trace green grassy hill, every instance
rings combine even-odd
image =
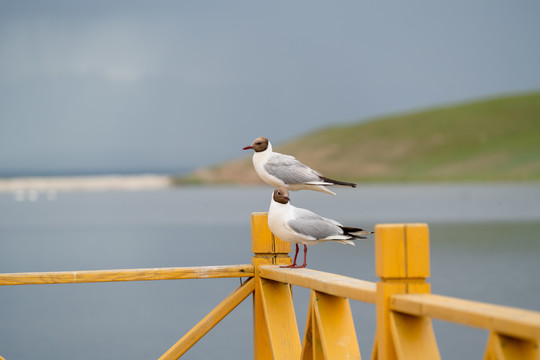
[[[540,93],[493,99],[393,116],[355,124],[326,128],[282,145],[274,146],[275,151],[294,155],[297,159],[330,177],[361,182],[373,181],[540,181]],[[196,171],[190,178],[195,181],[228,183],[243,182],[259,182],[251,164],[250,155],[242,159],[210,168]]]

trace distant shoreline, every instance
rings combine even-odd
[[[0,192],[50,191],[94,191],[117,190],[137,190],[166,188],[172,185],[171,177],[167,175],[144,174],[142,175],[106,175],[84,176],[52,176],[26,177],[0,178]]]

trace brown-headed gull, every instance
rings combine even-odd
[[[291,190],[295,190],[308,189],[327,193],[335,195],[335,193],[327,189],[326,186],[338,185],[345,186],[356,187],[356,184],[331,179],[323,176],[318,172],[299,162],[295,157],[278,153],[272,151],[272,146],[266,137],[260,137],[254,140],[252,144],[243,148],[243,150],[253,149],[255,152],[252,158],[255,170],[261,179],[268,184],[276,188],[281,187],[286,187]]]
[[[367,238],[361,235],[366,235],[374,233],[358,228],[346,227],[334,220],[322,217],[308,210],[295,207],[290,204],[289,192],[285,186],[274,190],[268,214],[268,224],[270,229],[273,234],[282,240],[296,244],[296,250],[294,259],[292,264],[284,267],[297,268],[302,268],[306,266],[307,245],[312,245],[329,241],[336,241],[345,244],[356,245],[351,240]],[[297,266],[296,262],[299,250],[299,244],[304,244],[304,261],[301,266]]]

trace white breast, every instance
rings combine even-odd
[[[252,159],[255,170],[260,178],[266,183],[274,187],[278,187],[285,186],[285,183],[280,179],[276,177],[271,175],[266,171],[264,167],[269,157],[273,153],[268,151],[260,152],[255,152]]]
[[[297,233],[292,230],[287,224],[292,217],[292,210],[295,208],[288,204],[280,204],[272,200],[270,207],[268,218],[268,224],[271,232],[281,240],[299,244],[309,243],[309,239],[305,238],[301,236]]]

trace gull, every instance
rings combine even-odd
[[[262,180],[275,188],[282,187],[286,187],[291,190],[296,190],[307,189],[335,195],[335,193],[327,189],[326,186],[338,185],[345,186],[356,187],[356,184],[331,179],[323,176],[318,172],[299,162],[295,157],[275,152],[272,151],[272,146],[268,139],[264,137],[260,137],[254,140],[252,144],[243,148],[243,150],[253,149],[255,151],[252,158],[254,167],[257,173]]]
[[[296,244],[296,250],[293,262],[291,265],[281,267],[296,268],[302,268],[306,267],[307,246],[329,241],[336,241],[345,244],[356,245],[350,240],[363,239],[367,238],[361,235],[373,234],[373,232],[353,227],[346,227],[334,220],[322,217],[306,209],[299,208],[295,207],[290,204],[289,192],[287,188],[283,187],[274,190],[268,214],[268,225],[272,233],[282,240]],[[297,266],[296,262],[299,250],[299,244],[304,244],[304,260],[302,265]]]

